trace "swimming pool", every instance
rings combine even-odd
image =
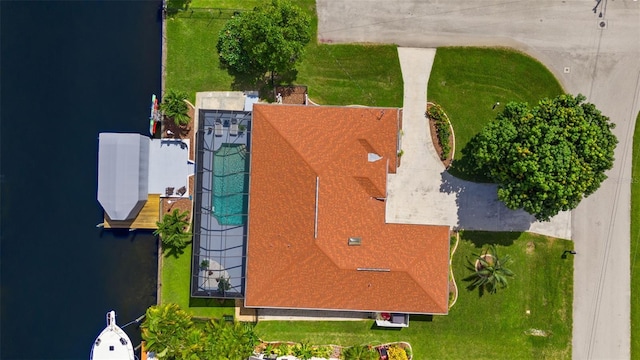
[[[249,164],[248,153],[244,144],[223,144],[214,154],[213,175],[213,214],[221,225],[242,225],[246,223],[248,200],[248,170]]]

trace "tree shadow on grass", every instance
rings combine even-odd
[[[410,321],[412,322],[416,321],[425,322],[432,322],[433,320],[433,315],[425,314],[414,314],[410,315]]]
[[[477,290],[478,296],[478,298],[482,298],[485,294],[486,293],[485,286],[473,286],[469,285],[464,288],[469,292],[472,292]],[[469,283],[470,283],[474,280],[462,280]]]
[[[508,232],[501,232],[479,231],[462,231],[461,234],[461,239],[470,241],[478,248],[482,248],[486,245],[494,244],[497,245],[508,246],[513,245],[514,242],[522,236],[523,232],[516,231]]]
[[[272,80],[270,73],[264,74],[251,74],[237,73],[227,69],[228,72],[234,79],[231,85],[232,90],[239,91],[258,91],[260,99],[266,100],[269,102],[275,102],[275,96],[274,92],[275,86],[283,84],[293,84],[297,78],[298,72],[295,68],[282,74],[275,74]]]
[[[171,257],[176,258],[177,258],[183,255],[185,251],[186,246],[181,248],[173,247],[167,247],[163,246],[162,249],[162,253],[165,258]]]
[[[402,328],[400,327],[394,328],[396,327],[383,327],[376,325],[375,320],[372,324],[372,327],[371,325],[370,330],[379,331],[392,332],[397,332],[401,331]]]
[[[189,307],[235,307],[235,299],[225,299],[221,301],[221,299],[211,298],[190,298],[189,303]]]

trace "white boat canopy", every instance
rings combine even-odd
[[[135,218],[148,199],[149,153],[150,139],[139,134],[123,133],[101,133],[99,137],[98,168],[98,190],[97,199],[111,220],[130,220]]]

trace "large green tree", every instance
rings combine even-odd
[[[161,359],[245,359],[251,355],[259,340],[251,324],[238,322],[230,323],[222,319],[218,320],[212,319],[206,322],[192,320],[191,315],[175,304],[165,304],[150,307],[147,311],[145,321],[141,324],[142,337],[147,343],[147,350],[156,352]]]
[[[300,8],[284,0],[273,0],[271,4],[238,14],[228,21],[220,32],[217,47],[221,63],[233,73],[260,76],[270,71],[272,76],[276,73],[284,73],[294,68],[296,61],[300,59],[304,52],[304,47],[311,40],[310,19]]]
[[[612,168],[617,140],[611,130],[615,127],[593,104],[584,102],[586,98],[581,94],[575,97],[567,93],[552,99],[543,99],[532,109],[525,103],[508,103],[503,111],[477,135],[462,152],[470,157],[477,171],[482,173],[498,184],[498,198],[510,209],[523,209],[542,221],[547,221],[559,212],[575,208],[583,198],[595,192],[606,178],[605,171]]]

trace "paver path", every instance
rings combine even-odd
[[[404,153],[401,159],[401,165],[395,175],[390,175],[387,188],[388,194],[386,205],[386,221],[392,223],[408,223],[417,224],[448,225],[457,229],[499,231],[529,231],[562,238],[571,238],[571,219],[570,212],[561,213],[548,222],[537,222],[534,217],[523,211],[514,211],[507,208],[497,199],[496,185],[475,183],[461,180],[452,176],[446,171],[433,146],[427,121],[424,115],[427,99],[426,88],[436,49],[408,48],[398,48],[404,84],[402,149]]]
[[[618,125],[614,131],[620,141],[616,151],[616,163],[599,190],[581,203],[572,213],[572,234],[578,254],[575,258],[572,357],[576,359],[628,359],[630,355],[630,217],[629,206],[630,198],[632,138],[636,117],[640,106],[640,1],[629,0],[575,1],[519,1],[485,0],[479,2],[460,0],[437,1],[407,0],[396,2],[385,0],[351,1],[317,0],[318,36],[321,41],[347,43],[352,42],[393,43],[409,47],[468,46],[510,46],[524,51],[542,61],[559,79],[569,93],[582,93]]]

